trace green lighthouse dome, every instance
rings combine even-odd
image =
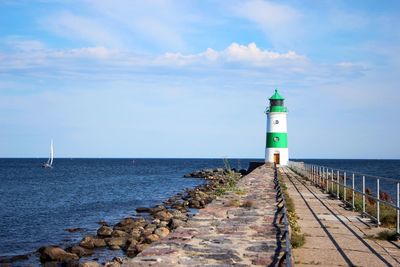
[[[280,95],[277,88],[276,90],[275,88],[275,93],[269,98],[270,102],[270,105],[266,112],[287,112],[287,108],[284,105],[284,100],[285,98]]]

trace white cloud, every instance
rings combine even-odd
[[[266,34],[267,38],[271,40],[274,45],[279,46],[285,46],[299,37],[301,33],[300,20],[302,16],[301,12],[289,6],[281,4],[274,3],[270,1],[256,0],[252,0],[248,1],[238,1],[233,7],[233,12],[237,15],[253,22]]]
[[[204,52],[196,54],[192,54],[184,55],[180,53],[167,53],[162,57],[160,61],[168,64],[175,63],[180,65],[200,63],[206,63],[210,64],[217,63],[223,63],[227,64],[232,63],[236,63],[245,64],[246,66],[261,67],[270,66],[274,64],[278,64],[284,61],[289,64],[298,63],[303,63],[307,61],[306,57],[297,54],[293,51],[289,51],[286,53],[281,53],[260,49],[254,42],[247,45],[242,45],[235,43],[233,43],[222,51],[217,51],[213,49],[209,48]]]
[[[281,53],[260,48],[254,43],[244,45],[233,43],[221,51],[209,48],[202,52],[193,54],[177,53],[170,52],[159,55],[148,55],[138,54],[128,50],[109,48],[102,46],[85,47],[72,49],[45,49],[26,52],[7,53],[1,55],[0,68],[0,73],[31,75],[38,77],[60,77],[74,79],[130,80],[139,78],[144,79],[161,75],[171,77],[214,77],[219,79],[220,75],[233,77],[244,76],[249,77],[253,76],[263,77],[265,83],[275,83],[279,81],[301,84],[336,83],[346,79],[351,79],[359,77],[367,70],[362,64],[349,62],[342,62],[335,64],[327,64],[323,65],[313,62],[305,56],[292,51]]]

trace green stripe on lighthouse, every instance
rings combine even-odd
[[[267,140],[266,145],[267,143],[267,148],[287,148],[288,146],[287,137],[287,133],[267,133]]]

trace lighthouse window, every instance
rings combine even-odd
[[[273,138],[274,142],[278,142],[279,141],[279,137],[275,137]]]
[[[279,124],[279,120],[275,120],[274,122],[275,124]]]

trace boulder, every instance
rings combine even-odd
[[[126,232],[119,230],[114,230],[111,235],[113,237],[128,237],[129,234]]]
[[[137,254],[141,252],[146,249],[146,248],[150,245],[146,243],[142,243],[137,245],[136,244],[136,248]]]
[[[61,248],[60,247],[52,246],[48,246],[46,247],[42,247],[38,250],[40,254],[40,260],[43,262],[51,261],[64,262],[70,261],[79,260],[79,257],[75,254],[67,252]]]
[[[143,231],[144,233],[144,228],[142,227],[138,227],[140,228],[135,228],[131,230],[130,234],[130,238],[134,239],[135,240],[139,240],[142,235]]]
[[[138,207],[137,209],[136,207],[136,212],[139,213],[149,213],[151,210],[151,208],[145,207]]]
[[[168,225],[170,229],[175,229],[179,227],[180,226],[181,226],[185,225],[185,221],[184,221],[177,219],[172,219]]]
[[[162,221],[168,221],[173,218],[173,216],[169,211],[163,210],[161,211],[160,211],[154,214],[154,216],[156,219],[160,219]]]
[[[100,227],[97,231],[97,235],[101,237],[107,237],[111,236],[111,235],[113,231],[113,229],[111,227],[105,226],[104,225]]]
[[[93,240],[95,239],[91,236],[85,236],[81,241],[79,244],[81,247],[88,249],[93,249],[95,246]]]
[[[161,238],[157,235],[155,234],[151,234],[145,237],[145,242],[149,244],[159,240]]]
[[[93,239],[93,243],[96,248],[101,247],[105,247],[106,245],[106,243],[104,239],[96,238],[98,239]]]
[[[155,234],[161,238],[163,238],[169,234],[170,232],[168,228],[164,227],[159,227],[161,228],[157,228],[154,232],[154,234]]]
[[[81,262],[80,267],[100,267],[103,265],[101,265],[97,262],[93,261],[89,261],[87,262],[82,263]]]
[[[123,248],[125,251],[127,256],[129,257],[133,257],[137,255],[137,250],[136,246],[140,243],[138,241],[134,240],[128,240],[125,247]]]
[[[166,207],[162,205],[159,205],[150,209],[152,210],[150,212],[153,214],[155,214],[161,211],[166,210]]]
[[[130,218],[126,218],[124,219],[114,226],[114,230],[119,230],[127,232],[130,232],[133,228],[142,227],[143,227],[148,224],[147,223],[144,219],[145,218],[136,219]]]
[[[178,210],[173,210],[171,213],[174,219],[185,220],[187,220],[187,215]]]
[[[89,249],[84,248],[76,245],[76,246],[71,247],[67,248],[67,251],[71,253],[75,254],[79,257],[81,257],[91,255],[93,254],[93,251]]]
[[[200,209],[204,207],[205,206],[202,206],[200,201],[195,199],[191,199],[190,201],[189,199],[189,207],[192,208]]]
[[[127,239],[127,238],[120,237],[117,237],[113,238],[108,238],[105,240],[107,244],[111,249],[119,249],[125,246]]]

